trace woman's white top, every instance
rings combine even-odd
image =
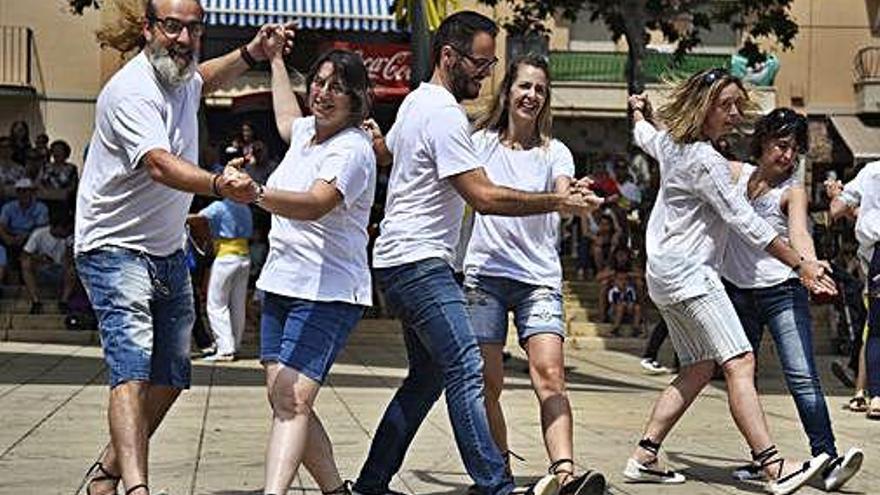
[[[765,251],[751,246],[738,235],[734,234],[728,237],[722,267],[722,276],[737,287],[746,289],[771,287],[798,276],[792,269]],[[790,177],[753,200],[749,201],[756,213],[773,227],[778,235],[788,240],[788,216],[782,209],[781,203],[784,195],[796,182],[795,177]],[[748,180],[757,169],[754,165],[744,163],[741,174],[736,187],[739,194],[748,199]]]
[[[560,219],[557,212],[521,217],[514,217],[477,214],[464,261],[465,275],[479,275],[510,278],[528,284],[557,288],[561,287],[561,269],[557,246]],[[497,132],[481,130],[472,135],[472,139],[478,155],[490,180],[495,184],[530,192],[547,192],[555,190],[555,180],[560,177],[572,177],[574,173],[574,164],[572,155],[568,148],[558,140],[552,139],[547,146],[521,150],[515,150],[503,145]]]
[[[293,120],[290,147],[284,158],[268,180],[267,187],[296,192],[308,192],[317,180],[333,182],[343,199],[337,206],[318,220],[302,221],[273,215],[269,238],[269,254],[257,283],[259,289],[281,295],[315,301],[336,301],[368,306],[372,304],[371,278],[367,261],[368,223],[375,190],[376,163],[370,139],[363,130],[352,127],[343,130],[322,143],[312,143],[315,132],[315,117],[304,117]]]

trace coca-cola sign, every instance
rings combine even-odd
[[[376,99],[400,99],[408,93],[410,86],[412,53],[408,45],[392,43],[361,43],[336,41],[331,44],[331,48],[347,49],[360,54],[363,59],[374,87]]]

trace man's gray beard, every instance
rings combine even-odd
[[[170,54],[167,48],[160,46],[154,46],[145,51],[148,59],[154,68],[161,83],[173,87],[177,87],[187,82],[192,78],[196,71],[198,66],[198,58],[194,53],[192,59],[185,67],[180,68]]]

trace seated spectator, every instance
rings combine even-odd
[[[638,208],[638,206],[641,202],[642,197],[641,189],[634,179],[625,160],[619,159],[615,164],[615,170],[614,174],[619,186],[621,197],[620,204],[627,211]]]
[[[38,314],[42,312],[42,304],[39,292],[38,277],[44,284],[59,288],[59,310],[63,313],[67,313],[67,304],[74,285],[74,270],[72,261],[73,229],[73,220],[69,213],[55,212],[50,217],[50,224],[36,229],[32,232],[24,246],[21,259],[22,277],[26,290],[31,301],[30,314]]]
[[[249,122],[246,121],[241,124],[239,133],[233,139],[231,145],[237,148],[240,152],[242,156],[247,156],[252,154],[252,147],[254,142],[258,140],[253,125]]]
[[[631,323],[633,330],[633,335],[641,335],[641,306],[638,291],[632,279],[624,272],[618,272],[614,274],[611,286],[607,294],[607,310],[606,317],[613,325],[612,335],[621,336],[621,328],[624,323]]]
[[[31,180],[36,181],[38,176],[48,163],[49,159],[48,155],[44,152],[35,148],[31,148],[26,153],[25,167],[26,177],[30,178]]]
[[[45,133],[41,133],[36,136],[34,140],[34,148],[46,156],[48,156],[50,152],[49,145],[49,136]]]
[[[614,251],[623,244],[623,232],[615,215],[613,212],[602,212],[597,222],[597,227],[595,233],[588,233],[592,258],[592,264],[597,274],[609,268]]]
[[[49,148],[50,154],[50,161],[44,165],[37,177],[37,183],[39,187],[50,192],[53,197],[57,195],[61,199],[66,198],[71,192],[75,190],[78,180],[78,171],[76,166],[68,161],[71,154],[71,149],[67,142],[60,140],[55,140]]]
[[[12,160],[22,165],[25,165],[26,154],[29,149],[32,149],[29,132],[29,128],[26,122],[18,120],[11,124],[9,136],[11,140],[13,152],[12,155]]]
[[[599,312],[605,322],[612,321],[614,317],[614,313],[611,309],[610,305],[612,298],[610,294],[615,285],[622,285],[618,282],[625,281],[623,286],[634,288],[634,302],[641,304],[644,292],[644,278],[642,272],[635,267],[631,250],[625,246],[619,246],[614,250],[610,264],[603,270],[597,274],[596,280],[600,283]],[[620,289],[625,296],[626,290]],[[640,321],[634,324],[639,326]]]
[[[12,157],[13,153],[12,140],[6,136],[0,136],[0,189],[0,198],[4,198],[8,195],[14,194],[14,186],[17,181],[25,177],[25,169],[23,165],[14,161]]]
[[[48,209],[45,204],[35,199],[35,188],[33,183],[28,177],[16,181],[15,188],[18,199],[4,204],[0,211],[0,253],[0,282],[4,279],[7,266],[15,266],[22,248],[33,230],[48,223]]]
[[[255,181],[260,184],[265,184],[268,178],[279,164],[270,158],[264,142],[257,140],[252,143],[250,155],[247,155],[248,161],[244,171]]]

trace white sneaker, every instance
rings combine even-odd
[[[775,495],[787,495],[795,492],[811,480],[815,476],[819,474],[827,466],[831,459],[827,453],[822,453],[803,463],[801,468],[779,479],[768,482],[768,489]]]
[[[625,469],[623,473],[626,483],[646,483],[669,484],[680,484],[685,482],[686,478],[681,474],[671,470],[662,471],[651,469],[640,463],[633,458],[629,458]]]
[[[853,447],[848,450],[842,457],[838,456],[827,465],[822,474],[825,491],[835,491],[839,489],[860,470],[864,457],[863,450]]]
[[[647,358],[643,358],[640,362],[641,367],[645,370],[646,373],[653,375],[666,374],[671,371],[669,369],[661,365],[655,360]]]
[[[735,468],[732,474],[733,478],[740,481],[760,481],[765,480],[766,476],[760,466],[753,463]]]
[[[558,495],[559,489],[559,483],[557,477],[551,474],[547,474],[541,478],[525,492],[528,495]]]

